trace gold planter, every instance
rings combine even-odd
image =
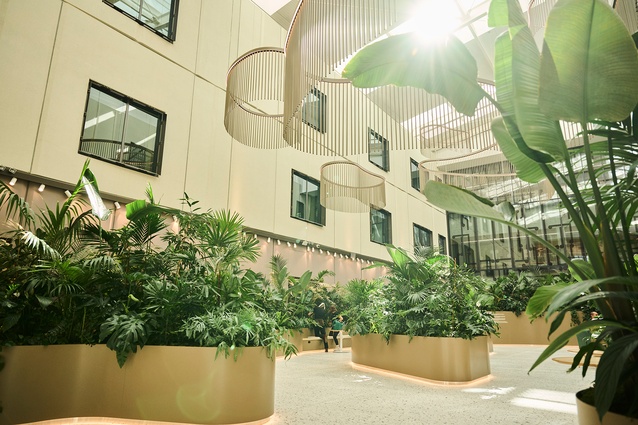
[[[603,417],[603,421],[601,422],[598,417],[595,407],[581,400],[581,395],[590,389],[586,389],[578,392],[576,395],[576,402],[578,417],[578,425],[638,425],[638,419],[634,419],[608,411]]]
[[[551,321],[546,322],[544,318],[539,318],[530,323],[529,317],[524,313],[517,317],[514,312],[504,311],[494,311],[494,317],[499,326],[499,336],[492,336],[492,340],[494,344],[519,344],[542,345],[547,345],[557,336],[568,330],[571,326],[571,320],[568,314],[566,315],[561,325],[549,340],[548,337]],[[569,345],[577,345],[577,341],[575,337],[569,341]]]
[[[487,336],[482,336],[469,340],[457,338],[413,337],[411,341],[407,335],[392,335],[388,344],[380,334],[369,334],[364,336],[358,335],[352,337],[352,359],[354,363],[436,381],[456,383],[465,383],[490,375],[490,367]]]
[[[226,424],[264,420],[274,414],[274,390],[275,362],[267,358],[265,350],[260,347],[244,348],[236,362],[232,356],[226,358],[221,354],[215,360],[216,348],[199,347],[147,346],[130,356],[123,368],[119,368],[113,351],[102,345],[57,345],[51,346],[28,346],[4,348],[1,353],[5,358],[6,366],[0,373],[0,400],[4,409],[0,416],[0,424],[11,424],[61,418],[90,417],[105,417],[198,424]]]

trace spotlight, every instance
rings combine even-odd
[[[295,242],[293,245],[294,248],[297,248],[297,244]]]
[[[121,207],[120,203],[116,201],[115,200],[114,205],[116,209],[120,209]]]
[[[308,246],[306,247],[308,252],[310,251],[310,247]]]
[[[314,254],[315,251],[315,249],[313,246],[311,250]]]
[[[334,254],[333,252],[333,257],[335,257],[335,259],[337,255],[336,251]]]
[[[319,249],[319,251],[322,255],[323,254],[323,250],[321,249]]]
[[[340,258],[343,258],[343,255],[341,254],[339,254]]]
[[[291,244],[288,240],[287,245],[289,247],[291,247]]]
[[[43,192],[45,190],[46,186],[45,184],[41,184],[38,189],[39,192]]]
[[[10,180],[9,185],[10,186],[14,186],[16,184],[17,180],[17,179],[18,178],[14,177]]]
[[[67,197],[68,198],[69,198],[73,195],[72,194],[69,190],[65,190],[64,193]]]
[[[258,237],[255,233],[254,235],[254,239],[258,239]]]
[[[269,236],[267,239],[267,243],[270,243],[271,242],[271,238]]]
[[[281,242],[278,238],[277,243],[277,245],[281,245]]]

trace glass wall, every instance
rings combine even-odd
[[[548,271],[566,269],[564,262],[541,245],[517,230],[503,224],[493,222],[489,220],[448,213],[449,254],[459,263],[474,269],[483,275],[496,277],[505,275],[511,270],[521,271],[530,270]],[[544,203],[531,203],[516,206],[516,219],[519,224],[531,230],[571,258],[584,258],[584,250],[578,234],[573,226],[565,209],[561,208],[557,200]]]

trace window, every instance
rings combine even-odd
[[[326,133],[326,95],[314,87],[303,100],[302,111],[302,118],[303,122],[321,133]]]
[[[447,246],[446,237],[442,236],[443,235],[438,235],[438,244],[439,252],[442,254],[447,254]]]
[[[414,159],[410,159],[411,184],[412,188],[417,189],[415,190],[420,191],[420,176],[418,163]]]
[[[319,181],[293,170],[292,177],[291,217],[297,218],[309,222],[320,225],[325,225],[325,208],[320,203],[320,185]]]
[[[416,224],[413,224],[413,231],[414,245],[415,249],[418,247],[424,247],[433,248],[432,231]]]
[[[371,241],[383,244],[387,244],[391,243],[391,214],[384,210],[379,210],[371,208],[370,213],[370,223]]]
[[[163,133],[166,117],[164,113],[91,81],[90,85],[85,114],[84,127],[80,143],[79,153],[139,170],[156,175],[160,174],[161,151],[163,139]]]
[[[383,137],[371,129],[369,129],[369,161],[385,171],[389,171],[389,167],[388,140]]]
[[[175,41],[176,24],[178,5],[179,0],[103,0],[103,2],[113,7],[156,33],[169,41]]]

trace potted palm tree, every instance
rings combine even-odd
[[[492,121],[491,130],[505,156],[516,167],[518,178],[531,183],[548,181],[578,230],[587,255],[586,259],[571,259],[551,244],[514,221],[514,208],[508,202],[497,205],[470,192],[434,181],[427,181],[424,192],[430,202],[451,212],[491,219],[514,227],[562,259],[579,283],[542,290],[531,300],[527,311],[533,315],[559,313],[556,320],[562,320],[567,311],[594,300],[604,319],[585,322],[557,336],[532,367],[547,359],[572,336],[592,328],[601,331],[598,338],[580,349],[571,368],[583,362],[583,373],[587,372],[594,350],[603,348],[604,352],[596,369],[594,386],[587,391],[600,419],[610,411],[638,419],[638,262],[635,233],[632,228],[637,206],[636,177],[637,144],[634,132],[638,99],[638,53],[631,36],[614,10],[603,0],[559,0],[548,16],[541,53],[536,45],[517,0],[492,0],[489,13],[489,25],[508,27],[495,43],[495,74],[496,100],[486,93],[476,81],[476,64],[466,47],[455,38],[447,38],[435,48],[429,48],[410,35],[395,36],[366,47],[346,67],[344,74],[357,87],[373,87],[388,84],[417,87],[442,95],[460,112],[472,115],[479,100],[485,97],[497,107],[501,115]],[[561,131],[560,122],[573,122],[580,126],[580,145],[569,147]]]

